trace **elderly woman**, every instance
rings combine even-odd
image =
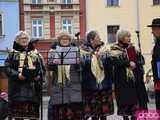
[[[92,119],[93,120],[106,120],[108,115],[109,115],[113,114],[114,110],[112,94],[112,67],[110,63],[111,61],[110,56],[108,51],[101,51],[104,43],[102,42],[100,37],[96,30],[92,30],[94,31],[90,31],[87,35],[87,40],[85,45],[82,45],[81,54],[81,61],[82,67],[81,65],[82,71],[82,89],[83,93],[84,109],[84,114],[85,120],[86,120],[91,117]]]
[[[39,112],[40,96],[38,95],[40,88],[39,89],[40,85],[36,83],[40,80],[40,74],[41,76],[40,69],[40,64],[38,56],[33,52],[28,50],[29,37],[27,33],[23,31],[19,31],[16,35],[16,37],[13,46],[13,50],[9,53],[8,58],[7,58],[5,63],[6,67],[6,72],[9,78],[8,96],[9,102],[9,118],[21,119],[21,120],[25,118],[35,119],[39,118]]]
[[[146,103],[148,101],[143,80],[143,69],[144,59],[141,58],[144,58],[140,54],[131,43],[131,35],[129,31],[125,30],[119,30],[117,33],[117,35],[118,43],[116,44],[111,47],[111,51],[112,57],[113,57],[112,62],[114,69],[114,78],[115,92],[118,109],[118,114],[123,116],[124,120],[129,120],[128,116],[132,115],[131,116],[131,120],[135,120],[134,115],[134,113],[138,108],[139,105],[142,109],[146,109],[147,106]]]
[[[52,54],[56,54],[57,48],[61,48],[62,47],[67,49],[68,47],[69,49],[67,53],[64,53],[64,57],[68,53],[69,54],[70,47],[74,46],[71,42],[71,36],[66,32],[61,32],[58,36],[58,42],[53,44],[52,48],[49,53],[49,61],[53,62],[53,66],[52,63],[49,62],[49,68],[52,73],[53,76],[49,84],[51,83],[52,85],[51,97],[50,97],[48,109],[48,120],[81,120],[82,118],[82,102],[81,89],[80,72],[80,68],[79,64],[65,65],[59,65],[59,63],[61,60],[60,61],[53,58],[52,59]]]

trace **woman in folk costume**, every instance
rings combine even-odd
[[[8,92],[9,106],[9,117],[10,119],[14,118],[18,120],[23,120],[24,118],[37,119],[39,118],[39,109],[40,99],[39,92],[37,86],[36,81],[40,80],[40,62],[38,59],[38,55],[33,52],[28,50],[29,37],[27,33],[23,31],[19,31],[16,35],[16,37],[13,46],[13,50],[9,53],[8,58],[7,58],[5,63],[6,67],[6,72],[9,78]]]
[[[61,60],[52,59],[52,53],[56,51],[58,47],[68,48],[73,46],[71,43],[71,36],[66,32],[61,32],[58,36],[58,42],[52,46],[54,47],[49,51],[49,60],[55,64],[51,65],[50,66],[50,61],[49,63],[49,70],[52,71],[52,81],[48,82],[52,84],[52,91],[50,92],[51,94],[49,102],[48,111],[48,120],[81,120],[82,118],[82,102],[81,89],[80,72],[80,68],[79,64],[65,65],[58,65],[60,61]],[[64,53],[64,57],[66,53]]]
[[[40,62],[40,66],[41,76],[41,81],[36,82],[40,85],[40,88],[44,87],[43,86],[43,82],[47,81],[46,80],[46,68],[44,59],[42,55],[37,49],[39,39],[31,39],[28,45],[28,46],[29,51],[31,51],[35,53],[35,55],[36,53],[38,57]]]
[[[130,44],[126,50],[129,60],[135,63],[136,66],[135,67],[133,70],[133,73],[135,78],[136,90],[138,98],[139,105],[139,109],[142,110],[146,110],[148,109],[147,104],[149,101],[148,96],[145,85],[144,80],[144,70],[143,66],[145,63],[144,57],[142,55],[138,50],[136,50],[135,46],[132,45],[134,44]]]
[[[37,49],[36,46],[37,48],[39,39],[31,39],[28,46],[28,49],[33,51],[34,53],[35,51],[35,55],[36,53],[39,57],[41,64],[41,66],[43,77],[45,77],[46,69],[44,59],[42,55]]]
[[[110,57],[109,52],[106,51],[102,53],[101,50],[102,45],[104,44],[101,40],[99,34],[95,31],[90,31],[87,35],[87,41],[86,45],[82,45],[83,47],[81,50],[81,55],[82,81],[82,85],[84,108],[84,114],[85,120],[86,120],[90,117],[92,117],[92,120],[105,120],[108,118],[105,116],[112,114],[113,114],[114,110],[112,94],[112,69],[110,63]]]
[[[129,32],[125,30],[119,30],[117,33],[117,35],[118,43],[112,46],[111,47],[112,61],[114,72],[114,76],[115,94],[117,103],[118,111],[118,115],[122,115],[124,120],[129,120],[128,116],[132,115],[131,116],[131,120],[135,120],[134,116],[134,112],[138,109],[138,102],[139,104],[137,93],[142,91],[137,91],[136,87],[136,79],[135,75],[133,71],[136,69],[136,64],[138,67],[138,63],[139,64],[137,60],[133,60],[131,53],[128,51],[131,51],[129,47],[131,41],[130,36],[131,38],[130,32]]]

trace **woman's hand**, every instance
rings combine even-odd
[[[135,62],[131,61],[130,63],[130,67],[132,70],[136,68],[136,66]]]
[[[61,63],[60,59],[54,59],[53,62],[55,64],[60,64]]]
[[[25,80],[26,78],[21,74],[23,73],[19,73],[18,77],[20,81],[21,80]]]
[[[35,82],[36,81],[41,80],[39,79],[41,78],[39,74],[38,76],[34,77]]]

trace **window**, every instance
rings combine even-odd
[[[119,0],[107,0],[107,6],[119,6]]]
[[[41,0],[32,0],[32,4],[40,4],[41,2]]]
[[[107,31],[108,39],[108,43],[115,43],[116,41],[116,34],[119,28],[119,26],[118,25],[114,25],[112,26],[107,26]]]
[[[72,19],[70,18],[63,18],[62,21],[62,29],[65,31],[70,32],[68,33],[72,34]]]
[[[160,5],[160,0],[153,0],[153,5]]]
[[[43,34],[43,28],[42,19],[33,19],[32,22],[32,37],[35,38],[42,38]]]
[[[62,0],[62,3],[65,4],[71,4],[72,2],[72,0]]]

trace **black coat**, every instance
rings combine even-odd
[[[81,58],[82,64],[81,63],[82,75],[82,86],[83,90],[94,90],[92,91],[96,90],[100,91],[101,90],[108,89],[112,90],[112,67],[110,63],[111,61],[109,53],[106,52],[102,58],[101,57],[102,64],[104,68],[104,72],[105,76],[103,81],[102,82],[98,84],[95,77],[94,76],[91,70],[91,66],[92,52],[90,49],[90,51],[86,51],[86,52],[81,54]]]
[[[13,49],[14,50],[10,52],[5,62],[6,68],[6,74],[7,74],[9,78],[8,93],[9,101],[27,101],[36,102],[40,102],[40,86],[39,82],[36,82],[33,78],[39,75],[41,75],[40,68],[40,63],[37,55],[35,54],[36,59],[32,59],[34,66],[35,64],[36,69],[33,71],[31,71],[24,67],[23,70],[23,74],[26,75],[26,79],[24,80],[19,80],[18,76],[19,74],[18,67],[19,69],[20,59],[20,54],[24,52],[28,53],[32,51],[27,51],[21,46],[15,42],[14,41]],[[33,73],[32,75],[29,73]],[[26,65],[28,64],[23,64]]]
[[[145,63],[144,57],[137,51],[136,50],[137,55],[136,53],[136,59],[137,57],[136,62],[136,67],[133,71],[135,77],[135,81],[137,93],[138,99],[140,104],[143,104],[149,102],[148,95],[145,87],[144,78],[144,70],[143,66]]]
[[[7,117],[8,113],[8,105],[7,101],[1,98],[0,99],[0,120],[3,120]]]
[[[112,63],[114,71],[113,74],[115,89],[115,93],[118,109],[118,114],[127,115],[131,115],[135,111],[136,107],[138,104],[138,99],[136,89],[135,78],[133,74],[132,71],[130,71],[132,74],[128,75],[128,67],[130,66],[130,62],[127,57],[125,49],[124,49],[116,44],[117,45],[112,46],[111,49],[112,59]]]
[[[112,81],[113,79],[112,72],[111,57],[109,52],[107,51],[102,51],[103,56],[100,56],[97,58],[100,66],[103,67],[104,71],[104,77],[102,81],[99,81],[97,77],[97,80],[96,77],[93,73],[92,68],[92,58],[95,51],[94,49],[89,47],[88,49],[86,46],[85,50],[81,50],[81,61],[82,79],[82,92],[84,104],[84,114],[88,116],[93,115],[103,116],[106,115],[110,115],[114,113],[114,107],[112,93]],[[87,108],[91,109],[87,112],[86,110],[88,110],[85,108]]]
[[[154,81],[160,81],[160,38],[158,39],[157,37],[155,45],[153,49],[152,60],[151,64],[152,64],[153,75]],[[159,68],[158,66],[159,64]]]

